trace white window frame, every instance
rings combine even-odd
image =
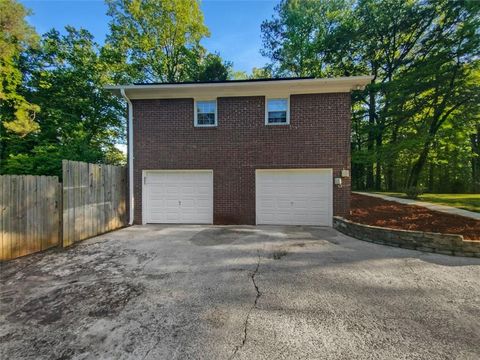
[[[218,109],[217,98],[213,99],[209,98],[210,99],[194,99],[194,126],[197,127],[217,127],[218,125]],[[198,124],[198,120],[197,105],[198,102],[215,102],[215,110],[214,114],[215,116],[214,120],[215,120],[214,124]]]
[[[291,96],[288,95],[284,96],[275,96],[265,97],[265,125],[274,126],[282,126],[289,125],[290,123],[290,97]],[[286,121],[285,123],[271,123],[269,122],[268,113],[268,101],[271,100],[279,100],[281,99],[285,99],[287,100]]]

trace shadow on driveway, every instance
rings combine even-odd
[[[480,358],[480,286],[480,260],[423,253],[362,242],[345,236],[330,228],[283,226],[147,226],[131,227],[88,240],[67,250],[54,250],[1,264],[0,355],[10,359],[93,359],[104,358],[127,359],[324,359],[473,358]]]

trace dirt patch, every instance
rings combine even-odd
[[[480,240],[480,221],[460,216],[433,211],[423,207],[411,205],[406,205],[369,196],[357,194],[352,194],[351,209],[351,214],[345,217],[349,220],[363,224],[398,229],[463,235],[465,239],[476,240]]]
[[[117,315],[131,299],[138,296],[142,291],[140,286],[126,282],[115,283],[104,281],[100,281],[94,284],[73,283],[53,289],[44,295],[32,299],[21,306],[7,316],[8,320],[14,322],[20,322],[24,324],[36,324],[47,325],[61,320],[64,316],[73,317],[79,313],[83,316],[87,315],[91,317],[109,317]]]
[[[50,251],[2,263],[0,281],[0,330],[0,343],[5,354],[16,354],[8,358],[42,359],[101,358],[90,352],[90,344],[103,344],[105,339],[111,335],[111,331],[116,328],[118,319],[128,310],[128,304],[139,300],[145,291],[145,284],[141,279],[144,265],[153,255],[135,249],[121,248],[118,242],[97,242],[80,244],[66,250]]]

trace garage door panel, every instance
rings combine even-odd
[[[211,200],[209,199],[199,199],[196,204],[197,208],[210,208],[211,206]]]
[[[165,218],[167,221],[168,222],[178,222],[179,220],[180,214],[181,216],[180,212],[166,212],[165,214]]]
[[[147,171],[144,187],[144,210],[145,222],[150,223],[213,223],[213,175],[211,170],[204,171]]]
[[[208,185],[198,185],[196,189],[196,190],[198,194],[208,195],[210,194],[212,190],[210,186]]]
[[[269,200],[263,199],[261,200],[259,205],[261,209],[271,209],[275,207],[275,201],[273,200]]]
[[[161,199],[150,199],[149,201],[151,210],[152,209],[163,208],[165,206],[166,202],[165,200]]]
[[[291,202],[290,201],[289,199],[278,199],[276,202],[276,207],[280,209],[284,209],[289,207]]]
[[[332,216],[332,175],[330,169],[309,169],[307,170],[257,170],[256,175],[256,202],[257,224],[313,225],[324,225],[331,226]]]
[[[284,212],[286,213],[281,212],[277,212],[275,215],[275,217],[283,223],[286,223],[290,221],[291,219],[291,213],[289,212]]]
[[[190,198],[184,198],[182,197],[180,201],[181,202],[182,210],[185,211],[189,210],[189,209],[194,207],[195,205],[195,200]]]
[[[293,209],[296,210],[308,210],[311,208],[311,204],[310,202],[306,200],[302,201],[298,201],[298,199],[292,206]]]
[[[186,185],[181,189],[181,193],[183,196],[194,195],[195,193],[195,187],[192,185]]]
[[[150,194],[152,196],[160,195],[161,196],[166,193],[164,187],[152,187]]]

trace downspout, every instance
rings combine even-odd
[[[129,181],[129,225],[133,225],[134,215],[134,203],[133,180],[133,106],[130,100],[127,96],[123,87],[122,89],[121,87],[120,92],[122,96],[126,101],[128,105],[128,159]]]

